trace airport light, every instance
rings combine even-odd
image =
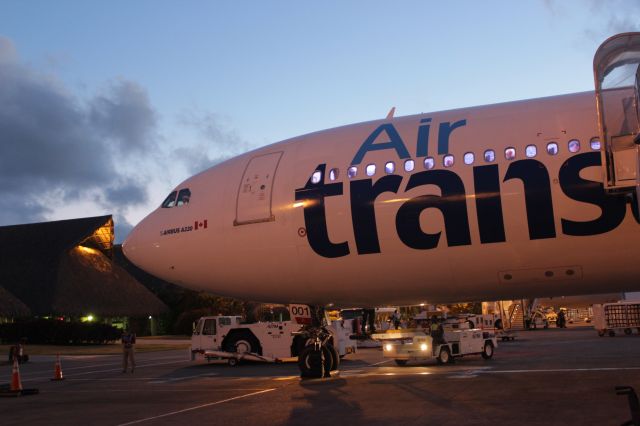
[[[89,314],[87,317],[87,321],[89,322],[93,321],[94,318],[93,315]]]
[[[151,320],[152,318],[151,314],[150,316],[149,314],[148,319]]]
[[[99,251],[93,248],[88,247],[80,245],[76,248],[81,251],[80,252],[89,255],[87,254],[92,254],[94,255],[99,253]]]

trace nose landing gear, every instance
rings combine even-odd
[[[302,330],[297,333],[302,336],[306,344],[298,356],[298,364],[302,378],[327,378],[331,376],[331,371],[337,370],[340,359],[338,354],[332,343],[332,335],[327,329],[324,324],[324,308],[312,307],[313,314],[311,318],[311,325],[304,326]]]

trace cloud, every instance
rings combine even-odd
[[[139,204],[148,202],[148,195],[144,186],[137,182],[130,180],[128,181],[124,181],[112,186],[105,188],[104,193],[106,201],[111,205],[122,206]]]
[[[595,0],[589,0],[584,2],[588,17],[589,26],[585,28],[583,33],[589,39],[599,43],[603,41],[608,37],[625,32],[640,31],[640,3],[636,0],[611,0],[607,1]],[[570,25],[570,20],[575,11],[568,9],[566,3],[558,0],[544,0],[543,4],[551,16],[562,21],[562,25]]]
[[[199,140],[204,141],[193,145],[185,146],[174,149],[174,158],[178,158],[185,166],[190,174],[197,173],[223,161],[250,149],[250,145],[233,130],[224,124],[221,117],[213,113],[196,110],[183,111],[178,120],[179,124],[195,131]]]
[[[0,225],[44,220],[57,205],[86,197],[97,192],[106,213],[116,213],[121,219],[129,207],[146,202],[148,198],[144,180],[140,178],[140,170],[132,171],[123,166],[127,161],[135,163],[143,160],[143,152],[153,147],[156,130],[156,114],[144,89],[136,83],[122,79],[108,84],[102,93],[83,103],[53,76],[39,73],[21,62],[11,40],[0,36],[0,133],[0,221]],[[131,225],[123,221],[124,228]]]
[[[133,229],[134,225],[128,222],[128,221],[123,215],[117,214],[113,217],[115,225],[116,224],[114,232],[115,232],[115,242],[119,243],[123,242],[126,237],[130,232]]]
[[[612,0],[605,2],[595,0],[591,0],[591,13],[605,22],[603,30],[606,36],[611,36],[619,33],[637,31],[640,29],[640,2],[625,0]],[[593,29],[588,32],[591,34],[595,31]]]
[[[0,62],[11,62],[15,60],[16,56],[16,51],[15,46],[11,40],[7,38],[0,35]]]
[[[156,115],[150,104],[146,91],[136,83],[124,80],[120,80],[110,85],[106,93],[93,99],[90,106],[89,119],[93,128],[98,131],[100,136],[116,143],[122,153],[139,152],[153,148],[153,133],[156,123]]]

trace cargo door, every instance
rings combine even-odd
[[[639,160],[638,138],[640,131],[640,118],[638,112],[638,82],[640,58],[640,33],[625,33],[610,38],[600,46],[594,57],[594,67],[598,120],[601,141],[602,163],[605,174],[605,188],[610,191],[631,193],[635,190],[640,176],[638,172]]]
[[[240,225],[263,222],[273,221],[275,218],[272,213],[272,193],[274,177],[283,152],[277,152],[258,156],[251,158],[246,168],[241,181],[238,193],[237,201],[236,218],[233,225]]]

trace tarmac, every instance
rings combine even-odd
[[[600,337],[589,327],[521,332],[514,342],[500,342],[493,359],[485,361],[479,355],[460,358],[453,364],[441,366],[432,361],[400,367],[382,357],[380,348],[363,349],[344,358],[339,372],[329,379],[300,380],[296,363],[274,364],[245,364],[232,368],[222,362],[190,361],[187,350],[178,350],[138,353],[135,373],[122,373],[120,355],[62,356],[63,381],[53,382],[55,356],[33,356],[31,361],[20,366],[23,387],[40,389],[38,395],[0,399],[0,423],[4,425],[163,425],[167,424],[320,425],[398,424],[417,425],[436,424],[449,425],[564,425],[568,424],[619,425],[631,418],[627,397],[615,395],[615,385],[640,386],[640,334]],[[0,382],[8,383],[11,377],[11,366],[1,366]]]

